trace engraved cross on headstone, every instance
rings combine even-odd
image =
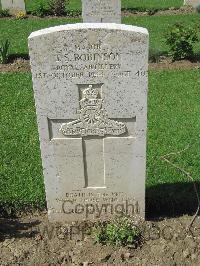
[[[61,124],[60,132],[65,136],[70,137],[80,136],[82,140],[83,161],[84,165],[85,188],[102,188],[106,187],[105,172],[105,161],[104,152],[105,138],[107,138],[126,135],[127,131],[126,125],[124,123],[109,119],[106,111],[103,106],[103,100],[100,96],[98,90],[91,85],[89,85],[85,90],[84,88],[79,104],[80,106],[78,112],[79,118],[71,122]]]

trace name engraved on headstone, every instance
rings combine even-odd
[[[117,51],[106,51],[106,49],[101,48],[101,44],[100,43],[96,44],[90,44],[90,46],[86,47],[79,45],[80,46],[75,45],[74,48],[78,53],[65,53],[65,50],[68,49],[68,45],[64,44],[65,49],[64,49],[54,56],[56,64],[52,73],[36,73],[34,78],[43,78],[68,79],[79,79],[85,77],[85,78],[96,77],[104,77],[107,71],[112,70],[113,77],[123,78],[127,78],[132,74],[130,69],[125,70],[121,71],[121,54]],[[144,53],[145,51],[139,50],[135,50],[133,53],[138,55]],[[136,77],[140,70],[139,70],[134,73]]]

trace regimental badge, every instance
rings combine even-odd
[[[106,111],[103,107],[103,99],[100,98],[98,90],[89,85],[90,86],[83,91],[83,98],[79,102],[80,108],[78,111],[79,119],[71,122],[62,124],[61,129],[62,134],[66,136],[75,136],[79,135],[84,136],[95,136],[116,135],[114,136],[120,135],[126,133],[127,129],[124,123],[109,119]]]

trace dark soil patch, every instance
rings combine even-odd
[[[4,73],[21,72],[30,72],[30,61],[28,60],[22,59],[20,58],[15,60],[11,63],[7,64],[0,64],[0,73]]]
[[[192,62],[188,60],[184,60],[172,62],[172,60],[168,57],[164,57],[164,58],[159,61],[161,62],[155,63],[149,63],[149,69],[155,70],[172,69],[200,69],[200,61],[194,62]]]
[[[156,63],[149,63],[149,69],[157,70],[170,69],[200,69],[200,62],[192,62],[188,60],[185,60],[172,62],[170,58],[163,58],[160,62]],[[15,59],[12,63],[6,64],[0,64],[0,73],[4,73],[21,72],[30,72],[30,61],[28,60],[23,59],[19,58],[20,59]]]
[[[196,12],[194,8],[190,6],[184,6],[178,9],[174,8],[171,8],[167,10],[157,10],[159,11],[155,13],[155,15],[159,15],[157,16],[164,15],[178,15],[187,14],[194,13]]]
[[[72,225],[61,226],[48,223],[46,213],[35,213],[34,215],[30,215],[16,219],[0,219],[0,249],[1,253],[0,260],[0,265],[4,266],[7,265],[85,265],[155,265],[159,266],[168,265],[200,265],[200,236],[199,232],[200,224],[200,217],[197,217],[189,231],[185,230],[193,217],[185,215],[177,218],[163,219],[158,219],[158,221],[145,221],[142,225],[143,244],[139,247],[135,248],[131,247],[121,247],[103,246],[99,244],[94,244],[92,237],[82,233],[81,231],[74,229],[73,233],[69,233],[72,228]],[[86,222],[83,226],[87,226]]]

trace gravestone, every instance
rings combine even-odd
[[[148,47],[148,33],[146,29],[127,25],[96,23],[97,24],[83,23],[84,24],[65,25],[46,29],[34,32],[29,36],[29,47],[33,82],[44,174],[48,212],[50,221],[59,222],[98,218],[103,219],[116,215],[127,214],[144,217],[145,203],[146,138],[147,117]]]
[[[24,0],[1,0],[1,3],[2,9],[8,9],[10,13],[11,14],[15,14],[21,11],[27,12],[26,11],[25,4]]]
[[[82,12],[83,22],[88,23],[121,23],[121,0],[82,0]]]
[[[200,0],[184,0],[184,5],[188,5],[194,7],[195,8],[199,6],[200,6]]]

